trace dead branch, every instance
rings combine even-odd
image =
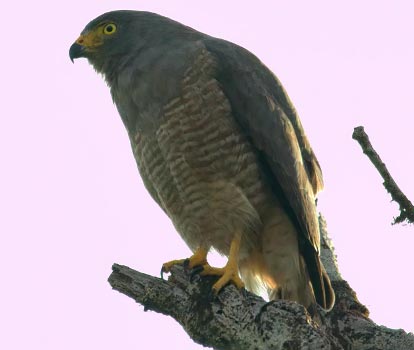
[[[313,323],[301,305],[294,303],[283,301],[267,303],[259,297],[247,292],[242,294],[232,285],[225,287],[216,299],[212,298],[210,293],[214,278],[208,277],[198,278],[192,282],[181,266],[174,267],[168,282],[125,267],[115,264],[109,281],[113,288],[129,296],[139,303],[143,305],[145,310],[152,310],[172,317],[181,324],[192,339],[199,344],[221,350],[276,349],[343,349],[334,339],[326,334]]]
[[[321,254],[336,294],[336,303],[332,311],[327,313],[320,309],[321,325],[316,324],[309,316],[304,307],[296,303],[283,300],[268,302],[259,297],[248,292],[241,293],[232,285],[225,286],[216,299],[211,296],[211,287],[217,278],[209,276],[191,279],[182,266],[174,266],[168,281],[145,274],[117,264],[113,264],[113,271],[109,278],[109,282],[114,289],[130,297],[144,306],[144,310],[150,310],[170,316],[180,323],[188,334],[195,342],[219,350],[257,350],[280,349],[337,350],[341,349],[364,350],[372,349],[381,350],[414,350],[414,336],[401,330],[393,330],[376,325],[368,316],[368,310],[358,301],[354,292],[339,274],[331,245],[326,239],[326,222],[321,218],[322,245]]]
[[[396,218],[394,218],[394,224],[406,221],[409,223],[414,223],[414,207],[410,201],[400,189],[390,174],[386,166],[382,161],[380,157],[371,144],[368,136],[365,132],[363,126],[360,126],[355,128],[352,136],[360,145],[363,151],[374,165],[384,180],[383,184],[388,193],[391,195],[392,199],[398,203],[400,208],[400,215]]]

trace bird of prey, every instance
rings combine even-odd
[[[280,82],[256,56],[236,44],[209,36],[170,19],[153,13],[137,11],[112,11],[99,16],[87,25],[69,51],[71,60],[84,56],[98,73],[102,74],[110,89],[112,97],[126,128],[141,177],[149,193],[172,221],[176,229],[194,254],[188,259],[176,260],[163,264],[163,270],[168,272],[174,264],[185,262],[189,268],[201,270],[201,275],[220,276],[212,288],[216,294],[230,281],[240,288],[244,286],[255,292],[265,289],[271,299],[286,299],[300,303],[310,310],[317,304],[329,310],[334,304],[334,293],[328,276],[319,258],[320,236],[315,200],[317,192],[323,188],[321,169],[292,104]],[[207,256],[211,248],[228,257],[227,264],[221,269],[208,265]]]

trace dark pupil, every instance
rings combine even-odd
[[[110,33],[111,32],[113,31],[113,26],[112,25],[108,25],[106,28],[106,31]]]

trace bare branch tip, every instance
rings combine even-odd
[[[377,169],[384,181],[383,184],[388,193],[391,195],[392,199],[398,203],[400,207],[400,215],[396,218],[394,218],[393,224],[397,224],[406,221],[409,223],[414,223],[414,208],[412,204],[398,186],[389,172],[386,166],[382,161],[380,157],[371,144],[368,136],[365,132],[363,126],[359,126],[354,128],[352,136],[360,145],[363,151],[363,153],[367,155],[371,162]]]

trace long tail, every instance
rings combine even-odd
[[[319,258],[317,252],[313,252],[311,259],[307,257],[307,262],[311,265],[309,270],[307,265],[299,250],[297,233],[289,218],[280,210],[275,209],[272,216],[266,220],[262,234],[262,244],[245,259],[239,263],[240,272],[247,288],[255,293],[262,294],[266,290],[270,300],[283,299],[295,301],[305,306],[310,312],[315,309],[316,303],[328,310],[332,308],[335,300],[335,296],[328,276]],[[312,282],[316,283],[315,287]]]
[[[269,268],[262,254],[258,252],[254,252],[251,256],[240,264],[240,272],[247,289],[256,294],[260,294],[267,293],[269,300],[274,300],[283,299],[295,301],[305,306],[310,311],[316,303],[315,297],[306,268],[302,262],[303,260],[299,258],[296,265],[293,261],[290,268],[285,273],[281,273],[279,268],[274,274]]]

